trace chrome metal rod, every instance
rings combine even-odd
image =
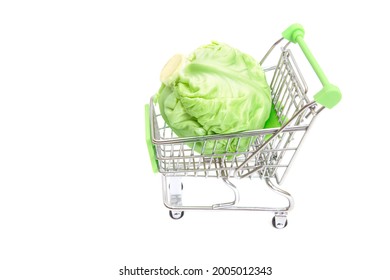
[[[247,206],[239,206],[234,204],[230,204],[233,202],[223,204],[223,203],[219,204],[222,207],[216,207],[218,204],[210,205],[175,205],[170,202],[168,196],[169,191],[166,176],[162,176],[163,203],[168,209],[173,210],[181,211],[190,210],[230,210],[253,211],[280,212],[285,212],[292,208],[293,204],[293,200],[290,194],[273,185],[272,182],[269,186],[272,190],[288,199],[289,203],[288,207],[269,207]],[[235,198],[234,203],[238,204],[239,198],[239,194],[236,186],[227,180],[226,184],[233,190],[235,194]]]
[[[230,202],[225,203],[221,203],[212,205],[213,210],[214,209],[218,209],[228,207],[230,207],[239,203],[240,197],[240,196],[239,192],[237,188],[230,180],[226,178],[222,178],[225,184],[233,191],[234,195],[234,200]]]
[[[292,210],[294,206],[294,202],[293,198],[290,193],[276,186],[272,183],[270,179],[265,179],[266,183],[272,190],[278,194],[283,196],[284,197],[288,200],[288,205],[285,209],[285,211],[287,211]]]
[[[285,128],[291,123],[303,112],[308,108],[312,106],[317,103],[315,101],[311,101],[313,102],[309,103],[303,107],[289,120],[276,132],[255,151],[244,161],[238,166],[234,172],[234,177],[236,177],[238,172],[254,157],[264,149],[268,144],[270,142],[281,133],[284,132]],[[242,178],[244,178],[256,172],[262,168],[264,167],[262,166],[258,166],[260,167],[255,168],[251,171],[240,176]]]
[[[273,50],[284,38],[283,37],[281,38],[273,44],[269,50],[267,52],[260,62],[260,65],[264,64],[263,63]]]

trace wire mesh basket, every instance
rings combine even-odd
[[[303,28],[295,23],[283,32],[283,38],[277,41],[266,54],[260,63],[262,65],[276,46],[286,38],[288,42],[282,46],[280,55],[274,66],[264,69],[271,91],[272,103],[271,116],[274,120],[275,126],[271,128],[233,133],[179,138],[164,120],[157,105],[153,101],[153,96],[146,108],[146,136],[154,170],[160,172],[163,178],[163,185],[164,203],[170,210],[171,217],[175,219],[181,218],[186,210],[198,209],[215,210],[243,210],[266,211],[274,212],[273,225],[277,228],[284,228],[287,224],[287,212],[292,209],[293,200],[290,194],[279,188],[294,157],[315,117],[326,107],[331,108],[337,104],[341,97],[340,91],[334,85],[330,84],[308,48],[303,38]],[[215,204],[208,206],[182,206],[182,186],[181,177],[194,177],[221,178],[229,188],[233,190],[235,199],[230,202]],[[287,199],[289,204],[285,207],[259,207],[238,205],[239,192],[230,178],[263,178],[270,188]],[[323,89],[315,95],[313,101],[308,95],[308,87],[290,48],[290,42],[298,43],[314,69],[323,85]]]

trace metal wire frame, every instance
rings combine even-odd
[[[285,176],[303,140],[315,118],[324,108],[307,97],[308,88],[287,43],[282,49],[278,62],[275,66],[264,69],[270,81],[271,96],[278,120],[281,126],[277,128],[247,131],[223,135],[211,135],[199,137],[178,138],[165,122],[160,113],[158,107],[153,104],[153,96],[150,101],[150,114],[152,141],[156,149],[159,171],[162,175],[163,201],[165,206],[170,209],[170,216],[175,219],[181,218],[185,210],[241,210],[274,212],[273,225],[277,228],[284,228],[287,224],[287,215],[294,205],[294,201],[291,195],[279,187]],[[234,200],[210,205],[183,205],[182,200],[183,185],[180,178],[185,176],[196,177],[219,177],[234,194]],[[252,178],[257,177],[265,179],[266,184],[272,191],[285,198],[287,202],[286,206],[274,207],[244,206],[239,204],[239,191],[230,179],[246,177]],[[282,39],[274,44],[261,61],[261,66],[278,43],[281,43]],[[237,148],[232,150],[227,148],[234,142]],[[226,148],[221,150],[221,146]]]
[[[267,72],[273,74],[270,84],[272,100],[281,128],[256,130],[224,135],[213,135],[198,137],[178,138],[165,122],[159,112],[158,106],[154,106],[153,97],[150,102],[150,114],[152,133],[152,141],[156,148],[157,159],[159,164],[159,172],[166,176],[182,176],[227,178],[234,177],[257,177],[265,179],[274,178],[279,185],[281,183],[313,119],[321,110],[314,101],[310,102],[307,96],[308,87],[291,52],[287,47],[288,43],[282,50],[279,60],[276,66],[269,68]],[[227,149],[234,142],[237,149],[233,151]],[[223,146],[227,148],[221,151],[218,146]],[[266,60],[267,54],[262,61]]]
[[[176,204],[172,199],[172,195],[170,192],[170,185],[167,176],[162,175],[162,186],[163,202],[166,207],[171,210],[175,211],[198,210],[233,210],[256,211],[268,211],[282,214],[283,215],[287,215],[287,211],[291,210],[294,206],[294,201],[292,196],[287,192],[281,189],[272,183],[270,179],[266,179],[266,184],[272,191],[285,198],[288,204],[284,206],[274,207],[245,206],[238,205],[239,199],[239,193],[235,185],[228,179],[224,178],[223,180],[226,185],[233,191],[234,195],[234,200],[232,201],[220,203],[209,205],[186,205]]]

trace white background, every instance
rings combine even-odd
[[[388,279],[389,226],[388,139],[389,78],[388,33],[389,19],[383,1],[355,2],[329,1],[197,1],[2,1],[0,5],[0,279],[149,279],[119,276],[117,271],[124,266],[200,268],[210,269],[214,266],[272,266],[274,274],[263,279],[328,279],[333,278]],[[343,100],[336,108],[326,111],[319,117],[295,162],[283,186],[295,196],[296,206],[290,215],[288,228],[276,231],[270,224],[271,214],[236,212],[187,212],[181,221],[172,221],[162,204],[160,176],[151,172],[144,136],[144,105],[158,89],[160,69],[171,55],[178,52],[186,53],[212,40],[225,42],[259,59],[285,28],[296,21],[306,27],[306,40],[331,81],[339,86],[343,93]],[[316,83],[314,76],[306,71],[309,86]],[[200,179],[188,181],[196,186],[206,183]],[[189,279],[212,279],[221,277],[202,276]]]

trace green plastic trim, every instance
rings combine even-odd
[[[304,28],[299,24],[293,24],[286,29],[282,34],[283,37],[293,43],[298,43],[303,52],[306,57],[323,85],[323,89],[314,95],[314,100],[318,103],[330,109],[337,105],[341,99],[342,95],[338,87],[334,85],[329,82],[326,76],[311,52],[306,43],[304,39]]]
[[[332,84],[328,84],[323,87],[324,88],[314,95],[314,100],[318,103],[330,109],[332,108],[339,103],[342,97],[341,93],[338,87]]]
[[[299,37],[299,36],[303,38],[305,33],[303,26],[299,24],[295,23],[295,24],[290,25],[282,34],[283,37],[289,41],[293,43],[297,43],[297,37]]]
[[[145,124],[146,142],[152,167],[153,172],[156,173],[158,172],[158,162],[156,159],[156,151],[154,146],[152,142],[150,124],[150,109],[149,104],[146,104],[145,107]]]

